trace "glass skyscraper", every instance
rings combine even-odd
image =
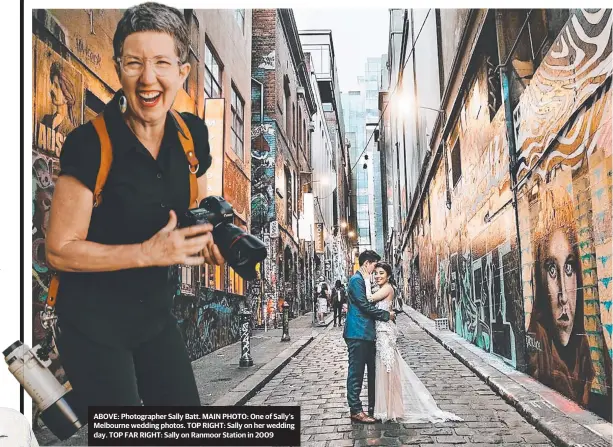
[[[365,67],[365,75],[358,78],[359,90],[342,93],[342,99],[346,136],[352,146],[349,151],[351,166],[355,166],[352,172],[352,193],[356,196],[357,210],[357,231],[359,250],[372,249],[381,254],[384,254],[384,245],[381,182],[381,165],[376,142],[373,133],[379,120],[378,101],[381,70],[381,57],[376,58],[368,58]]]

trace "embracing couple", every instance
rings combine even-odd
[[[396,345],[399,332],[395,322],[396,315],[392,308],[396,293],[390,264],[380,262],[381,258],[375,251],[367,250],[360,254],[359,259],[360,270],[350,279],[348,287],[348,302],[349,306],[343,336],[347,344],[349,356],[349,364],[347,382],[347,397],[352,420],[361,423],[374,423],[378,421],[413,422],[437,422],[447,420],[462,420],[456,416],[439,409],[433,398],[402,357]],[[368,369],[368,415],[364,413],[360,398],[365,370]],[[378,289],[374,294],[371,290],[371,277],[373,273]]]

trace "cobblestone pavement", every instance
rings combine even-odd
[[[240,342],[219,349],[193,362],[192,365],[202,405],[210,405],[218,398],[236,387],[244,380],[252,375],[268,362],[288,347],[288,343],[281,343],[282,328],[267,330],[254,330],[251,339],[251,352],[254,362],[254,366],[249,368],[239,368],[240,348]],[[60,441],[44,426],[35,426],[34,432],[39,444],[43,446],[83,446],[88,445],[88,426],[83,428],[70,438],[64,441]],[[312,327],[312,314],[309,314],[290,320],[290,335],[293,341],[312,333],[324,331],[326,327]]]
[[[548,438],[538,431],[497,395],[473,373],[405,316],[400,315],[398,325],[405,335],[398,340],[403,357],[427,387],[441,408],[461,416],[465,421],[433,424],[401,424],[393,423],[368,425],[354,424],[350,421],[346,398],[347,352],[341,328],[330,328],[315,340],[297,356],[253,398],[246,405],[301,405],[301,440],[303,446],[351,446],[406,445],[449,446],[453,445],[480,446],[496,445],[515,446],[539,446],[552,445]],[[364,406],[367,401],[364,387],[362,398]]]
[[[211,405],[228,391],[234,389],[244,380],[250,376],[288,347],[289,343],[281,343],[282,330],[280,326],[276,329],[271,329],[266,332],[262,330],[254,330],[250,339],[251,353],[255,366],[248,368],[239,368],[239,361],[241,353],[240,342],[219,349],[197,360],[192,363],[202,405]],[[298,340],[302,337],[309,335],[314,331],[321,331],[326,328],[312,326],[312,314],[308,314],[289,321],[291,341]]]

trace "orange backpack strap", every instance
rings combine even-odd
[[[94,191],[93,206],[95,207],[99,206],[102,200],[102,192],[110,171],[113,157],[112,147],[102,112],[91,121],[98,135],[101,148],[101,155],[100,164]],[[59,275],[56,273],[52,275],[48,290],[46,303],[48,307],[53,309],[55,307],[59,285]]]
[[[101,151],[100,165],[97,177],[94,193],[94,207],[99,206],[102,200],[102,192],[110,171],[113,157],[112,146],[103,115],[102,112],[91,121],[98,135],[100,143]]]
[[[53,274],[49,286],[47,296],[46,305],[52,308],[55,307],[56,299],[59,286],[59,278],[57,274]]]
[[[195,153],[193,140],[187,125],[179,113],[175,110],[171,108],[171,112],[176,121],[179,126],[180,131],[179,133],[179,138],[189,164],[190,178],[190,204],[189,208],[196,208],[198,205],[197,201],[198,195],[198,186],[196,174],[199,168],[199,163]]]

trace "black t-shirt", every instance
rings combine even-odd
[[[189,209],[189,165],[178,136],[179,128],[173,116],[168,112],[159,155],[155,160],[125,123],[119,110],[118,103],[120,91],[104,109],[104,116],[113,151],[113,161],[102,194],[102,203],[93,209],[87,240],[107,245],[134,244],[146,241],[167,224],[171,208],[179,215]],[[152,335],[168,321],[176,285],[170,267],[150,267],[110,272],[61,272],[57,306],[60,327],[64,321],[94,340],[111,345],[135,343]],[[94,192],[100,164],[100,142],[92,123],[87,123],[77,128],[66,137],[60,157],[61,175],[72,175]],[[211,164],[208,131],[202,119],[192,114],[181,113],[190,131],[199,163],[198,177],[204,174]]]

